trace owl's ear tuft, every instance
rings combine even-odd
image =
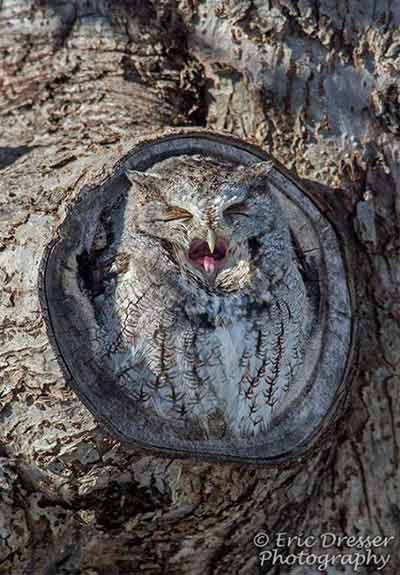
[[[273,161],[261,161],[244,168],[241,175],[242,181],[247,184],[252,188],[259,188],[260,186],[264,189],[269,189],[268,186],[269,175],[274,165]]]
[[[136,187],[148,186],[153,184],[157,184],[162,178],[157,174],[128,169],[126,169],[125,174],[127,178],[132,185]]]

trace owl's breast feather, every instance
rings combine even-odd
[[[227,328],[236,324],[253,315],[253,312],[259,313],[260,307],[254,299],[247,296],[232,295],[228,296],[213,295],[208,297],[208,299],[198,298],[191,298],[186,300],[184,307],[187,321],[201,329],[207,329],[211,330],[219,327],[223,327]]]

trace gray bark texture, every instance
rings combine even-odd
[[[383,573],[396,575],[400,569],[400,499],[398,494],[400,450],[400,100],[400,4],[394,0],[266,0],[152,0],[1,0],[0,11],[0,574],[27,575],[241,574],[270,573],[274,575],[375,574],[383,567],[372,560],[357,567],[345,561],[358,552],[367,556],[367,541],[361,549],[345,539],[324,548],[322,534],[352,537],[391,537],[390,542],[375,541],[369,551],[390,558]],[[43,251],[64,218],[68,207],[96,170],[106,173],[115,158],[126,151],[125,141],[150,130],[175,126],[201,126],[226,130],[258,144],[341,208],[346,223],[353,231],[352,250],[354,254],[359,332],[354,372],[346,408],[327,437],[304,456],[281,465],[259,467],[164,458],[123,447],[100,427],[65,383],[45,331],[37,291],[38,270]],[[274,548],[278,533],[314,537],[310,549],[288,541],[279,549],[289,562],[260,559],[260,552]],[[290,563],[290,556],[304,549],[317,557],[339,556],[335,563],[319,569],[318,563]],[[258,532],[268,533],[272,543],[262,549],[253,543]]]

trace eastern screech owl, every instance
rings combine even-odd
[[[108,347],[117,374],[135,400],[164,419],[200,438],[250,441],[267,432],[273,420],[291,396],[290,390],[301,377],[302,361],[311,329],[310,303],[288,224],[278,201],[269,188],[268,179],[271,163],[262,162],[249,166],[239,166],[207,157],[193,155],[164,160],[147,172],[126,171],[131,186],[125,198],[124,219],[119,237],[114,239],[114,255],[101,301],[113,304],[99,306]]]

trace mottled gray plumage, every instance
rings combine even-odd
[[[97,297],[98,309],[116,373],[134,398],[142,405],[184,429],[190,429],[192,437],[234,440],[239,436],[246,441],[267,432],[274,418],[291,398],[291,390],[301,378],[303,357],[311,329],[310,305],[288,225],[280,205],[268,186],[269,163],[263,162],[249,166],[237,166],[203,156],[183,156],[165,160],[146,173],[127,171],[131,186],[125,199],[124,220],[112,247],[114,255],[104,293]],[[97,242],[101,242],[105,231],[99,226]]]

